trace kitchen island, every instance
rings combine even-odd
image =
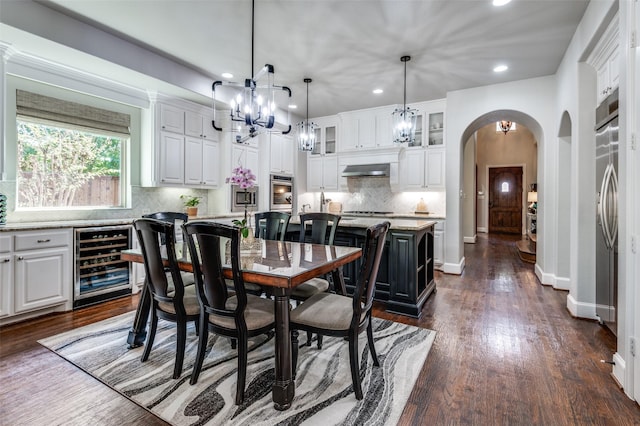
[[[385,303],[387,311],[418,318],[421,314],[422,307],[431,293],[435,292],[434,267],[433,255],[434,249],[434,226],[437,221],[418,219],[403,219],[372,217],[342,217],[336,233],[334,244],[340,246],[363,247],[367,228],[388,219],[391,224],[386,240],[377,277],[375,299]],[[361,264],[361,260],[343,266],[344,281],[348,292],[353,291]],[[299,217],[293,217],[288,228],[288,238],[297,242],[300,228]]]

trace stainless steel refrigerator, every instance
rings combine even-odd
[[[605,99],[596,111],[596,189],[597,193],[596,234],[596,313],[602,323],[617,335],[618,234],[618,178],[618,90]]]

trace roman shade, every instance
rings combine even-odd
[[[16,112],[18,116],[27,117],[58,123],[63,123],[92,130],[99,130],[128,135],[130,134],[130,116],[126,114],[59,99],[21,90],[16,90]]]

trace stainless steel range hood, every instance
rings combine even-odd
[[[370,164],[348,165],[343,169],[342,176],[345,177],[362,177],[366,176],[373,177],[381,177],[390,176],[390,163],[381,163],[379,164]]]

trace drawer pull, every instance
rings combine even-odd
[[[24,260],[24,257],[22,256],[20,256],[16,259],[19,260]]]
[[[41,239],[36,241],[38,242],[36,243],[47,243],[51,241],[50,239]]]
[[[10,258],[7,258],[3,259],[3,262],[6,263],[10,262]]]

